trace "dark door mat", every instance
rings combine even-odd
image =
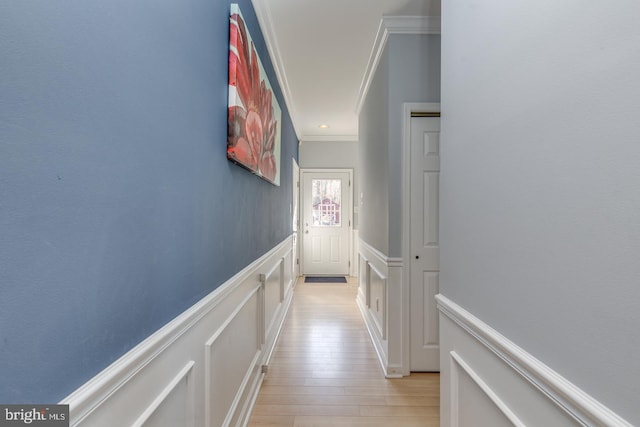
[[[342,276],[305,276],[305,283],[347,283],[346,277]]]

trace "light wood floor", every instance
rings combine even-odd
[[[439,426],[439,374],[413,374],[402,379],[385,379],[355,301],[357,285],[353,278],[348,284],[311,284],[298,282],[291,308],[277,344],[248,426],[294,426],[298,427],[389,426]]]

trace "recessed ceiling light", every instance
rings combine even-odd
[[[330,128],[329,127],[329,125],[327,124],[323,124],[319,125],[319,128],[324,129]]]

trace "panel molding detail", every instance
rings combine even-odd
[[[246,424],[263,378],[262,366],[268,363],[293,295],[293,278],[291,272],[293,248],[293,234],[146,339],[60,402],[70,405],[70,427],[110,427],[115,425],[202,426],[240,426]],[[265,310],[266,296],[270,296],[270,310]]]
[[[403,350],[402,342],[405,331],[403,320],[403,296],[402,277],[403,263],[401,258],[393,258],[387,256],[363,240],[359,238],[358,249],[359,269],[360,273],[357,303],[383,370],[387,378],[398,378],[409,374],[408,355]]]
[[[456,418],[455,386],[457,366],[461,367],[485,392],[500,409],[516,425],[564,425],[632,427],[629,423],[568,380],[447,297],[440,294],[436,296],[440,317],[442,374],[441,379],[441,420],[444,425],[452,425]],[[521,424],[516,424],[513,420],[519,420]]]
[[[381,286],[375,286],[378,288],[376,294],[380,293],[381,299],[377,299],[376,305],[372,317],[380,335],[383,340],[387,340],[387,296],[388,292],[387,287],[387,277],[381,273],[371,264],[367,263],[368,272],[367,272],[369,295],[371,292],[371,288],[372,278],[375,279],[375,283]],[[370,300],[369,303],[370,314],[372,309]]]
[[[490,387],[482,379],[455,351],[450,351],[451,371],[451,391],[450,395],[451,403],[451,427],[459,427],[458,414],[460,410],[459,405],[459,374],[460,370],[464,371],[475,383],[515,427],[526,427]]]
[[[185,396],[186,404],[188,405],[193,404],[193,387],[191,386],[192,382],[189,382],[189,376],[195,363],[194,361],[189,361],[157,397],[152,403],[139,417],[132,425],[132,427],[142,427],[162,405],[170,394],[175,390],[180,383],[184,380],[188,383],[187,396]],[[187,419],[182,420],[185,427],[189,427],[193,425],[193,412],[187,414]]]
[[[353,229],[351,238],[352,246],[352,252],[350,255],[351,262],[350,269],[350,275],[355,277],[359,275],[358,266],[358,262],[355,261],[359,259],[358,251],[359,233],[357,229]]]
[[[438,320],[437,309],[434,297],[438,294],[439,286],[439,272],[425,272],[423,275],[429,279],[423,279],[423,291],[422,295],[423,301],[422,306],[425,308],[422,314],[424,335],[423,336],[422,345],[425,346],[439,347],[438,326]]]
[[[213,355],[213,346],[225,331],[229,331],[229,326],[248,303],[261,289],[261,285],[257,285],[243,300],[233,312],[215,332],[212,336],[205,344],[205,426],[212,426],[212,419],[213,405],[212,393],[216,386],[213,380],[212,365],[216,359]],[[256,364],[254,360],[248,367],[238,391],[234,397],[229,410],[227,416],[222,425],[229,425],[231,416],[235,413],[242,396],[242,392],[246,387],[250,379],[252,370]],[[263,335],[261,314],[259,309],[258,313],[254,313],[257,320],[254,324],[256,341],[254,359],[260,357],[260,349],[263,343],[262,337]],[[227,366],[221,366],[222,369],[227,369]]]

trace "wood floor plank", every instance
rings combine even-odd
[[[310,416],[296,416],[294,420],[294,427],[439,427],[439,419],[432,417],[338,417]]]
[[[377,396],[373,397],[369,396],[331,395],[268,395],[260,394],[256,400],[256,404],[267,405],[282,405],[286,404],[293,405],[355,405],[359,406],[364,405],[381,405],[385,406],[389,405],[385,397],[381,396]]]
[[[345,393],[343,387],[316,387],[294,386],[286,386],[268,385],[261,388],[260,393],[269,394],[275,394],[296,395],[300,394],[307,395],[344,395]]]
[[[357,291],[357,281],[351,277],[347,284],[297,284],[293,300],[254,406],[249,426],[344,427],[349,426],[360,427],[417,426],[426,427],[439,426],[439,373],[421,373],[400,379],[386,379],[355,302]]]
[[[318,378],[316,379],[325,378],[343,378],[364,379],[371,378],[372,376],[371,372],[353,370],[355,371],[339,370],[330,371],[326,370],[327,371],[312,371],[312,378]]]
[[[440,403],[439,392],[438,395],[430,396],[408,396],[404,395],[396,396],[385,396],[384,399],[387,406],[401,406],[405,407],[410,406],[430,406],[439,407]]]
[[[248,427],[261,427],[265,426],[280,427],[293,427],[294,423],[295,416],[267,416],[253,415],[250,420]]]
[[[308,369],[311,367],[315,370],[344,370],[348,371],[359,370],[369,371],[381,367],[376,360],[368,359],[358,361],[345,359],[339,357],[327,358],[319,358],[312,356],[310,357],[301,357],[297,359],[291,359],[273,358],[269,364],[270,367],[283,366],[293,369]]]
[[[293,386],[316,385],[314,384],[307,384],[308,378],[304,377],[292,377],[276,376],[272,376],[263,380],[263,385],[272,385],[289,386]],[[325,384],[317,384],[321,386]]]
[[[420,388],[423,391],[428,392],[439,391],[439,386],[425,385],[408,385],[405,383],[398,385],[393,384],[383,377],[371,377],[359,379],[345,377],[341,378],[316,378],[311,375],[305,379],[304,385],[309,386],[336,386],[359,387],[366,387],[385,388],[393,390],[401,390],[406,388],[411,389],[416,389]]]
[[[395,387],[343,387],[344,394],[355,395],[363,395],[374,396],[378,395],[387,396],[399,396],[403,395],[416,396],[439,396],[439,390],[424,389],[415,387],[405,387],[401,388]]]
[[[368,405],[366,406],[360,406],[361,415],[370,417],[381,416],[405,417],[410,416],[420,416],[439,417],[439,408],[431,406],[424,407],[418,406],[409,407],[399,406]]]
[[[257,415],[284,415],[335,416],[356,416],[360,415],[360,407],[356,405],[301,405],[281,404],[260,405],[256,404],[254,407],[253,413]]]

